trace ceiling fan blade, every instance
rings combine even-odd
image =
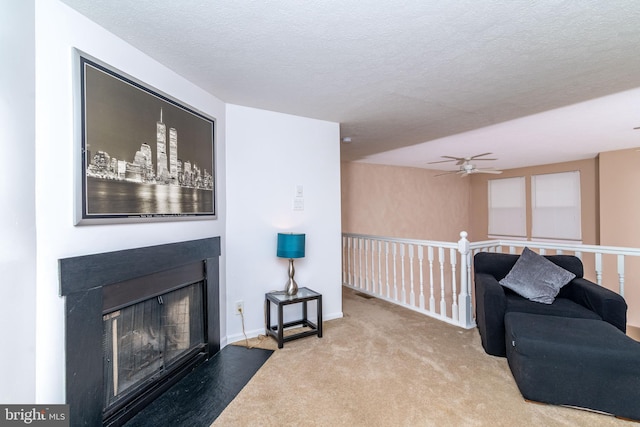
[[[444,160],[430,162],[427,164],[435,164],[439,163],[456,162],[456,166],[461,166],[461,171],[463,172],[472,173],[476,171],[473,164],[470,163],[471,161],[476,160],[489,160],[487,161],[499,160],[496,158],[484,158],[484,156],[491,155],[491,151],[486,153],[479,154],[472,156],[468,157],[464,157],[446,156],[448,155],[441,156]],[[474,168],[469,171],[469,167]]]
[[[500,174],[504,172],[500,170],[493,170],[481,169],[477,169],[473,172],[478,173],[496,174]]]
[[[449,162],[456,161],[452,159],[450,160],[445,160],[430,162],[427,164],[433,164]]]
[[[488,153],[484,153],[472,156],[468,158],[470,160],[479,159],[477,158],[493,154],[490,152],[486,152]],[[488,159],[480,159],[483,160],[490,160]]]

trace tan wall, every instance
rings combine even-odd
[[[600,244],[607,246],[618,246],[640,248],[640,152],[634,149],[600,153],[600,160]],[[627,258],[625,276],[625,298],[629,306],[628,317],[628,324],[640,327],[640,260],[634,260]],[[609,287],[618,285],[615,260],[605,260],[604,266],[605,274],[603,278]]]
[[[632,247],[640,247],[640,196],[639,192],[640,184],[640,152],[635,149],[600,153],[600,185],[601,189],[600,204],[601,225],[600,229],[602,245],[610,245]]]
[[[468,230],[470,242],[488,239],[488,205],[487,180],[497,176],[478,174],[462,179],[456,175],[435,177],[436,171],[422,169],[354,163],[342,163],[342,231],[346,232],[394,237],[433,240],[456,241],[461,230]],[[530,183],[532,175],[580,170],[581,181],[582,231],[582,243],[640,248],[640,197],[637,192],[640,187],[640,153],[635,150],[622,150],[600,154],[599,158],[509,170],[504,171],[500,178],[522,176],[526,177],[527,199],[527,231],[531,234],[531,206]],[[630,333],[640,333],[640,261],[627,263],[625,297],[629,306],[628,317]],[[603,285],[617,291],[616,262],[605,258]],[[592,257],[584,255],[585,277],[595,281],[594,264]]]
[[[527,240],[531,239],[532,222],[531,185],[531,176],[540,174],[557,173],[575,171],[580,171],[581,201],[582,208],[581,217],[582,243],[587,244],[599,244],[598,181],[598,158],[585,160],[506,170],[498,178],[524,177],[526,182]],[[474,235],[479,236],[478,240],[488,239],[488,179],[497,179],[495,175],[476,174],[472,176],[471,187],[471,202],[472,206],[471,225]],[[595,256],[586,253],[583,258],[585,277],[592,281],[596,281],[595,266]]]
[[[598,244],[598,165],[597,159],[586,160],[515,169],[505,170],[502,175],[476,174],[471,176],[471,219],[470,228],[477,241],[488,239],[488,186],[487,181],[490,179],[520,177],[524,176],[526,181],[527,225],[527,236],[530,240],[531,232],[531,176],[541,174],[556,173],[574,171],[580,171],[581,186],[582,224],[582,240],[584,244]]]
[[[467,229],[469,222],[469,179],[460,179],[457,175],[433,177],[439,172],[425,169],[354,163],[342,163],[341,168],[342,190],[342,232],[393,237],[432,240],[455,241],[459,240],[459,232]]]

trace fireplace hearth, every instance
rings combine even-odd
[[[199,364],[219,351],[219,273],[220,238],[212,238],[63,259],[59,260],[61,295],[65,297],[66,324],[66,400],[70,407],[70,415],[73,425],[94,425],[117,426],[122,424]]]

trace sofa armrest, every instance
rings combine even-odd
[[[627,305],[623,297],[615,292],[603,287],[583,278],[576,278],[569,284],[562,288],[559,295],[568,298],[598,314],[603,320],[613,325],[623,332],[626,332],[627,314]]]
[[[506,296],[503,288],[498,282],[495,277],[490,274],[480,273],[476,273],[474,277],[475,286],[476,310],[476,322],[480,335],[483,347],[488,354],[506,357],[504,316],[506,311]]]

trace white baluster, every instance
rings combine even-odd
[[[439,252],[440,276],[441,295],[440,304],[440,315],[446,318],[446,308],[444,280],[444,262],[445,264],[444,255],[444,250],[443,246],[438,248]]]
[[[393,285],[394,295],[393,297],[394,301],[398,301],[397,279],[397,245],[394,241],[393,246]]]
[[[540,248],[539,250],[539,254],[544,256],[545,254],[546,256],[546,249],[544,248]]]
[[[459,313],[457,299],[457,293],[456,272],[457,274],[456,268],[457,258],[456,253],[456,249],[450,247],[450,262],[452,274],[452,296],[453,300],[452,305],[452,319],[457,322]]]
[[[410,271],[410,302],[411,306],[415,306],[415,302],[414,281],[414,247],[413,245],[409,245],[409,249]]]
[[[578,251],[574,253],[574,257],[575,256],[582,261],[583,256],[582,252]]]
[[[349,256],[351,260],[350,263],[351,278],[350,281],[351,286],[355,286],[356,280],[356,262],[355,258],[356,250],[356,241],[354,237],[351,237],[349,245],[350,245],[350,249]]]
[[[390,293],[389,274],[389,265],[388,261],[389,255],[389,242],[385,242],[385,264],[386,284],[386,294],[387,298],[390,298]]]
[[[406,298],[405,277],[405,266],[404,262],[405,258],[405,244],[401,244],[400,248],[401,256],[401,291],[402,303],[406,304],[407,300]]]
[[[382,264],[381,259],[382,259],[381,255],[382,249],[382,241],[378,241],[378,267],[379,295],[383,295],[382,273]]]
[[[376,287],[375,256],[376,241],[372,239],[371,244],[371,292],[375,294],[376,292]]]
[[[600,286],[602,286],[602,253],[598,252],[599,253],[595,253],[595,263],[596,283]]]
[[[365,290],[369,291],[369,274],[368,263],[369,245],[370,241],[366,238],[364,241],[364,245],[365,271]]]
[[[351,255],[350,257],[351,251],[351,238],[347,236],[347,242],[346,240],[347,247],[347,251],[346,255],[347,261],[346,265],[347,271],[347,280],[349,285],[351,285],[351,259],[350,261]]]
[[[359,238],[358,241],[358,260],[359,258],[358,266],[359,270],[358,277],[359,278],[358,282],[358,286],[361,290],[363,288],[362,283],[363,279],[362,268],[362,253],[363,239]]]
[[[428,246],[428,257],[429,265],[430,287],[430,295],[429,302],[430,310],[433,314],[435,311],[435,306],[434,283],[433,265],[434,257],[434,251],[432,246]]]
[[[625,274],[625,260],[624,255],[618,255],[617,258],[617,265],[619,280],[619,293],[623,298],[624,296]]]
[[[423,266],[424,252],[423,247],[421,244],[418,248],[419,267],[419,271],[420,277],[419,276],[420,284],[419,305],[421,309],[425,308],[424,284]]]
[[[352,246],[353,254],[352,253],[353,259],[353,263],[352,267],[353,273],[353,279],[352,286],[357,287],[357,283],[359,279],[357,275],[357,257],[359,240],[358,238],[354,238]]]
[[[345,284],[349,284],[349,270],[350,272],[349,263],[349,237],[345,236],[342,240],[343,249],[342,256],[342,280]]]

